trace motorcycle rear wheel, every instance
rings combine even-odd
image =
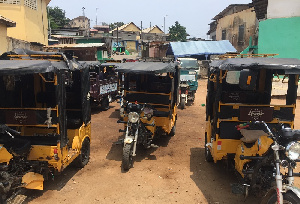
[[[181,98],[180,103],[181,109],[185,109],[185,99],[183,98]]]
[[[288,192],[283,194],[283,204],[299,204],[300,202],[300,198],[297,196],[292,192]],[[275,194],[273,194],[269,199],[267,202],[267,204],[276,204],[277,202],[277,195]]]
[[[128,170],[133,166],[133,158],[132,153],[133,145],[131,144],[125,144],[123,148],[123,152],[122,163],[123,169],[127,171]]]

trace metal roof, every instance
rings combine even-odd
[[[101,47],[105,45],[105,43],[82,43],[78,44],[60,44],[49,46],[47,47],[56,48],[86,48],[97,47]]]
[[[200,41],[180,42],[171,42],[170,44],[175,57],[185,57],[193,55],[205,55],[220,54],[224,54],[228,52],[235,52],[237,51],[228,40],[223,40],[221,41]]]
[[[177,63],[173,63],[155,62],[128,62],[124,63],[114,64],[117,66],[116,71],[117,72],[125,73],[144,74],[157,74],[171,72],[175,72],[176,70],[175,66],[179,64]]]
[[[0,23],[2,23],[6,25],[8,27],[16,27],[16,22],[13,21],[4,17],[1,15],[0,16]]]

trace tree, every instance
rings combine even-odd
[[[114,29],[123,25],[125,24],[122,22],[116,22],[114,23],[109,24],[109,26],[110,30],[114,30]]]
[[[170,41],[180,41],[185,42],[186,40],[187,35],[188,35],[186,31],[186,27],[180,25],[178,21],[176,21],[174,26],[173,24],[169,29],[169,35]]]
[[[50,25],[51,29],[56,29],[65,27],[70,21],[70,19],[65,17],[65,11],[60,8],[56,6],[57,7],[47,7],[48,14],[48,18],[50,21]]]

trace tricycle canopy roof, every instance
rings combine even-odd
[[[144,74],[158,74],[170,72],[176,72],[176,65],[178,65],[178,63],[172,63],[174,62],[169,63],[159,62],[125,62],[127,63],[116,64],[117,68],[116,69],[117,72],[125,73]]]
[[[29,53],[31,54],[26,53],[18,54],[12,52],[10,53],[4,53],[0,58],[5,60],[0,60],[0,74],[6,74],[10,75],[21,74],[27,74],[40,73],[55,72],[59,70],[73,70],[85,68],[83,66],[74,60],[69,60],[61,53],[55,53],[35,52]],[[13,55],[15,57],[9,57],[9,55]]]
[[[300,61],[299,59],[289,58],[229,58],[225,60],[219,60],[213,61],[210,64],[211,67],[218,68],[222,70],[236,71],[244,69],[260,69],[264,68],[265,69],[282,70],[287,74],[300,74]]]

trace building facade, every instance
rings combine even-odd
[[[208,34],[212,40],[229,40],[234,47],[236,48],[237,52],[241,52],[249,46],[250,38],[252,38],[254,44],[257,44],[257,32],[258,22],[252,4],[233,4],[230,5],[212,19],[214,21],[208,25],[210,25],[210,29],[208,32]]]
[[[8,50],[9,46],[9,40],[7,36],[7,29],[16,26],[16,24],[15,22],[8,19],[0,15],[0,55],[5,52],[10,51]]]
[[[42,49],[43,45],[48,45],[48,27],[47,10],[47,6],[51,0],[0,0],[0,6],[1,14],[12,21],[16,22],[16,27],[11,28],[7,30],[7,36],[11,38],[15,41],[18,40],[23,43],[32,45],[32,49]]]

